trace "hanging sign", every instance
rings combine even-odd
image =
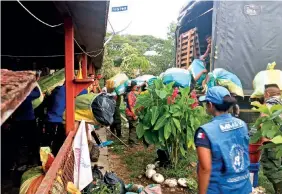
[[[127,11],[128,10],[128,6],[120,6],[118,7],[112,7],[112,12],[116,12]]]

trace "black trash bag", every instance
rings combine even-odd
[[[161,162],[159,163],[160,167],[162,167],[166,168],[170,167],[171,164],[168,151],[164,150],[162,150],[158,149],[157,152],[157,153],[158,158],[155,160]]]
[[[102,93],[103,94],[99,94],[94,100],[91,106],[94,116],[99,123],[103,125],[108,126],[112,124],[114,120],[113,116],[115,111],[115,107],[116,103],[113,97]]]
[[[100,171],[98,166],[96,165],[94,165],[93,169],[92,167],[92,172],[93,180],[99,180],[103,181],[104,177],[101,171]]]
[[[113,192],[113,193],[118,194],[125,194],[126,192],[125,185],[123,181],[118,177],[117,176],[117,175],[111,172],[106,172],[104,176],[104,181]]]

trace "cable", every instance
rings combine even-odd
[[[112,30],[113,30],[113,34],[116,34],[114,29],[109,19],[108,20],[108,21],[110,25]]]
[[[63,25],[63,23],[62,23],[55,25],[51,25],[41,20],[29,11],[19,0],[17,0],[18,3],[32,16],[37,20],[47,26],[52,28],[57,27]]]
[[[9,55],[2,55],[1,53],[1,57],[9,57],[13,58],[11,57],[18,58],[50,58],[59,57],[63,57],[66,55],[46,55],[32,56],[34,55],[30,56],[25,56]],[[102,53],[101,52],[102,51],[105,49],[99,49],[99,50],[87,52],[87,53],[91,53],[100,51],[100,53],[97,54],[97,56]],[[78,54],[83,54],[83,52],[79,52],[81,53],[73,53],[77,55]],[[95,54],[94,57],[96,56]]]

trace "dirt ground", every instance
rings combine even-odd
[[[146,178],[144,174],[145,173],[140,174],[137,178],[130,177],[130,169],[128,169],[126,164],[124,161],[124,157],[128,155],[130,155],[137,152],[138,151],[144,151],[144,149],[143,145],[138,145],[133,148],[125,149],[124,151],[124,155],[117,154],[112,151],[112,149],[109,149],[109,155],[110,169],[118,175],[125,183],[126,184],[131,183],[140,184],[144,186],[155,183],[153,181]],[[186,193],[183,188],[169,188],[162,185],[162,193],[165,194],[170,194],[174,193],[175,194],[182,194]],[[145,151],[148,151],[153,152],[152,148]]]

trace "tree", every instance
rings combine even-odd
[[[107,44],[103,67],[102,69],[103,75],[105,72],[105,77],[110,76],[115,73],[119,70],[124,72],[130,77],[134,77],[135,75],[133,70],[140,70],[142,74],[149,74],[158,75],[163,72],[167,69],[171,67],[175,66],[175,35],[176,23],[173,22],[169,25],[166,39],[162,39],[149,35],[144,35],[140,36],[136,35],[115,35],[109,43]],[[145,51],[155,51],[158,55],[150,56],[144,56]],[[108,33],[107,36],[111,36]],[[110,70],[114,68],[114,71]]]
[[[121,66],[120,65],[121,70],[125,73],[131,78],[135,77],[135,73],[134,70],[145,71],[148,69],[150,64],[146,57],[143,56],[139,54],[137,49],[133,47],[126,43],[126,44],[123,45],[121,56],[123,60]]]

